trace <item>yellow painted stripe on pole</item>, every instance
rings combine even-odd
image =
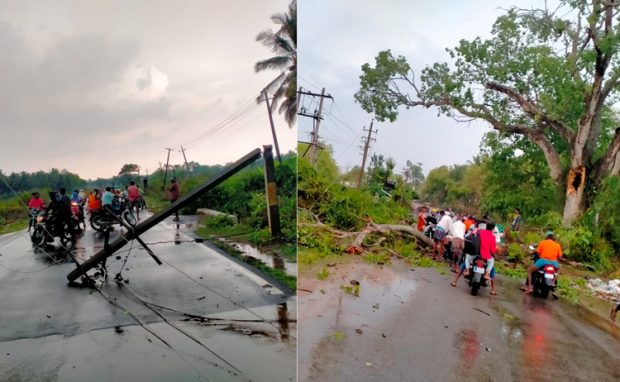
[[[270,182],[268,183],[267,184],[267,195],[268,205],[271,206],[277,205],[276,182]]]

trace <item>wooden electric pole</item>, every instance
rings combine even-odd
[[[316,111],[312,114],[307,113],[303,106],[298,113],[298,115],[309,117],[313,119],[313,128],[311,134],[311,141],[309,147],[310,162],[314,166],[316,162],[318,154],[319,142],[319,130],[320,122],[323,118],[322,117],[323,102],[325,98],[329,98],[333,100],[332,96],[328,94],[325,94],[325,88],[322,88],[321,94],[305,91],[300,88],[298,94],[301,98],[301,95],[306,95],[314,97],[320,97],[319,106],[318,111]]]
[[[162,190],[165,189],[165,188],[167,177],[168,168],[170,155],[170,151],[172,151],[172,149],[170,148],[166,148],[164,149],[168,150],[166,163],[165,170],[164,178],[162,186]]]
[[[277,138],[273,121],[271,107],[269,103],[269,100],[267,95],[266,90],[263,90],[264,99],[266,103],[267,107],[270,124],[273,138],[274,141],[274,145],[278,159],[278,160],[282,165],[282,161],[281,157]]]
[[[183,155],[184,160],[188,175],[190,174],[190,168],[186,158],[185,152],[183,146],[181,146],[181,151]]]
[[[371,137],[373,132],[376,133],[377,131],[372,130],[374,119],[371,122],[369,130],[363,129],[364,131],[368,131],[368,135],[365,143],[364,148],[362,164],[358,180],[358,184],[357,187],[359,188],[361,185],[363,178],[365,166],[367,158],[368,150],[370,145],[370,141],[375,139]]]

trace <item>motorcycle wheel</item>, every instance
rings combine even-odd
[[[122,217],[130,226],[134,226],[137,224],[137,220],[135,216],[131,211],[127,210],[126,210],[122,213]]]
[[[539,296],[544,299],[547,299],[549,294],[549,289],[545,287],[541,287],[539,291]]]
[[[471,281],[471,295],[473,296],[477,296],[479,289],[481,285],[480,282]]]
[[[42,248],[46,245],[45,236],[44,232],[42,227],[37,226],[33,231],[31,238],[31,240],[34,246],[38,248]]]
[[[103,217],[99,214],[96,215],[91,217],[90,222],[91,227],[98,232],[103,232],[104,228]]]
[[[67,252],[71,251],[74,247],[76,243],[76,237],[75,233],[66,231],[64,231],[61,236],[60,238],[60,242],[62,246]]]

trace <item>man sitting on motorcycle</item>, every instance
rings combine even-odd
[[[43,199],[40,196],[39,192],[35,192],[31,193],[32,197],[28,204],[28,208],[31,209],[44,210],[45,208],[45,203]]]
[[[545,233],[545,239],[541,241],[536,250],[538,258],[528,269],[528,286],[525,291],[527,293],[533,293],[532,280],[532,274],[545,265],[552,265],[559,271],[559,261],[562,256],[561,245],[554,240],[554,234],[551,230]],[[557,276],[553,283],[556,284]]]

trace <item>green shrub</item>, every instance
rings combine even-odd
[[[208,227],[215,228],[233,227],[235,224],[232,218],[226,215],[218,215],[209,218],[206,220],[206,224]]]

